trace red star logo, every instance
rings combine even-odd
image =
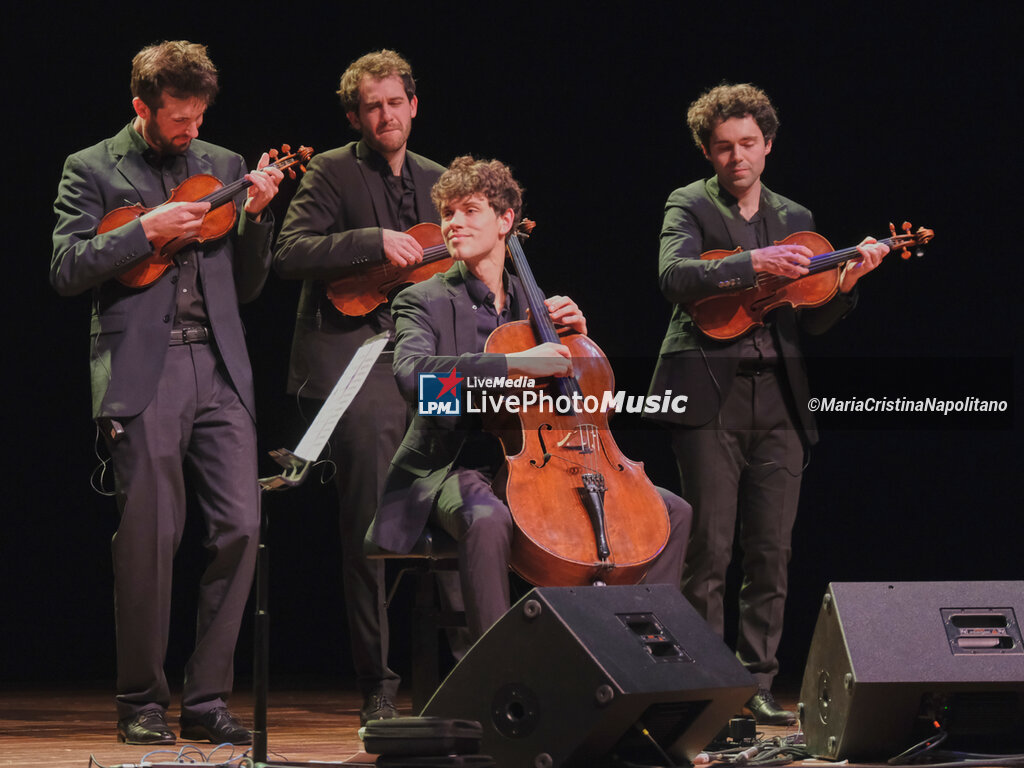
[[[455,368],[453,368],[451,373],[446,377],[438,377],[438,381],[442,383],[442,388],[436,398],[439,400],[448,392],[456,393],[456,386],[465,378],[457,376]]]

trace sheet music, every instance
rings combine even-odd
[[[303,461],[312,462],[318,458],[341,417],[364,383],[373,365],[389,340],[389,334],[385,332],[370,339],[359,348],[295,450],[294,455]]]

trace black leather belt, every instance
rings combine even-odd
[[[748,361],[742,360],[737,368],[737,375],[744,376],[758,376],[767,372],[775,372],[777,368],[777,364],[769,363],[767,364],[760,361]]]
[[[208,343],[211,335],[209,329],[204,326],[185,326],[171,331],[169,345],[177,345],[197,343]]]

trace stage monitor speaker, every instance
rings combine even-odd
[[[820,758],[865,760],[893,757],[943,730],[948,736],[940,749],[992,752],[1024,751],[1024,653],[1020,623],[1024,618],[1024,581],[996,582],[830,583],[818,616],[800,692],[800,719],[809,751]]]
[[[542,768],[601,765],[611,754],[655,754],[662,763],[662,752],[687,760],[700,752],[757,689],[752,677],[677,590],[671,584],[566,588],[537,588],[528,593],[473,646],[429,700],[422,715],[478,720],[484,729],[480,752],[493,757],[502,768]]]

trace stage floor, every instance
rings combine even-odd
[[[184,754],[188,761],[221,764],[245,754],[249,747],[215,749],[210,743],[179,742],[172,748],[156,752],[146,747],[120,744],[117,740],[111,689],[102,686],[85,685],[76,687],[25,687],[0,693],[0,766],[22,768],[103,768],[150,763],[172,763]],[[358,736],[360,697],[350,690],[323,690],[306,684],[271,690],[268,717],[267,741],[270,761],[309,763],[319,762],[346,763],[355,766],[373,766],[375,757],[364,752]],[[232,711],[248,725],[252,725],[252,694],[242,690],[232,699]],[[798,691],[784,688],[776,692],[781,705],[795,711]],[[771,738],[795,734],[798,728],[759,727],[759,736]],[[407,696],[400,696],[397,703],[403,714],[410,714],[411,704]],[[803,766],[826,766],[832,763],[809,760],[793,764]],[[173,709],[167,722],[176,730],[178,714]],[[850,768],[853,763],[835,763]]]
[[[180,741],[172,748],[156,752],[148,747],[125,745],[117,741],[111,689],[95,686],[73,688],[40,687],[0,692],[0,766],[22,768],[89,768],[91,756],[99,767],[150,762],[174,762],[181,751],[192,760],[223,764],[249,747],[238,747],[233,754],[226,748],[212,754],[215,745]],[[303,762],[346,762],[353,765],[373,765],[374,756],[366,754],[358,737],[360,697],[350,690],[336,691],[291,687],[270,692],[267,735],[269,760]],[[245,724],[252,725],[252,695],[242,690],[233,697],[230,708]],[[764,728],[765,735],[775,736],[795,732],[796,728]],[[403,714],[411,714],[409,698],[400,695],[398,705]],[[173,709],[167,722],[176,730],[178,714]],[[789,707],[795,707],[795,696],[782,699]]]

